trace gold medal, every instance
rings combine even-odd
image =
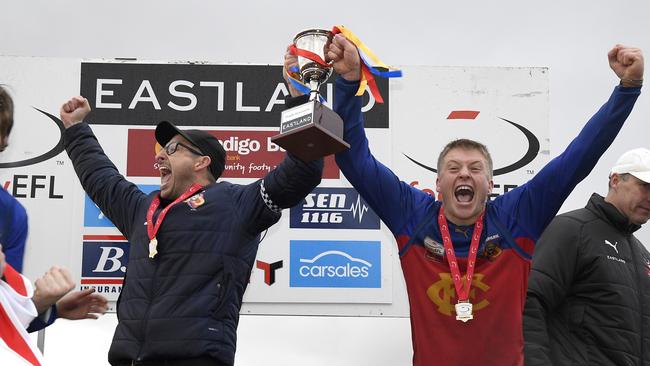
[[[159,194],[152,201],[147,211],[146,219],[147,231],[147,235],[151,238],[149,245],[149,258],[154,258],[158,252],[157,247],[158,242],[156,238],[156,235],[167,213],[173,206],[186,199],[192,196],[203,187],[198,184],[193,184],[190,188],[160,212],[155,223],[153,221],[153,217],[161,202]]]
[[[155,237],[150,241],[149,246],[149,258],[154,258],[157,253],[157,246],[158,242],[156,238]]]
[[[455,305],[456,315],[456,320],[463,321],[461,322],[466,322],[473,319],[472,311],[473,307],[473,305],[468,301],[460,301]]]
[[[466,322],[473,319],[473,306],[469,300],[471,287],[482,229],[485,210],[480,214],[475,223],[469,250],[467,257],[467,272],[465,276],[461,276],[459,267],[449,232],[447,221],[444,215],[444,204],[439,208],[438,219],[438,223],[442,238],[447,260],[451,273],[458,302],[455,306],[456,316],[456,320]]]

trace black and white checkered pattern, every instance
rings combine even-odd
[[[280,213],[283,209],[276,205],[275,205],[269,196],[265,189],[264,185],[264,181],[262,179],[260,186],[260,193],[263,200],[268,208],[272,211],[278,213]]]

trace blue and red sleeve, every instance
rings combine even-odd
[[[611,144],[619,132],[630,113],[640,93],[640,88],[626,88],[617,86],[606,103],[590,118],[578,135],[561,154],[552,160],[544,167],[527,183],[497,198],[494,203],[499,207],[500,219],[511,228],[517,227],[520,232],[513,232],[514,236],[526,236],[535,242],[557,213],[566,199],[578,183],[582,181],[592,170],[600,158]]]

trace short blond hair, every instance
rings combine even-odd
[[[479,151],[483,155],[487,162],[488,166],[488,175],[490,179],[492,179],[493,173],[493,162],[490,154],[486,146],[483,144],[474,140],[468,139],[457,139],[448,143],[443,149],[440,154],[438,158],[437,165],[438,174],[440,174],[442,167],[443,161],[446,156],[451,150],[455,149],[474,150]]]

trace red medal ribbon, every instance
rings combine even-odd
[[[444,206],[441,206],[438,218],[438,222],[447,259],[456,291],[458,301],[468,301],[473,276],[480,238],[483,226],[484,211],[478,216],[473,232],[467,260],[467,269],[465,287],[461,279],[460,271],[455,254],[446,219],[444,215]]]
[[[147,213],[147,226],[148,236],[150,240],[154,239],[167,213],[172,207],[180,202],[185,200],[193,195],[198,191],[204,187],[198,184],[193,184],[190,188],[170,204],[161,211],[157,218],[155,225],[154,226],[153,220],[153,216],[156,210],[159,206],[161,201],[160,198],[160,193],[155,197],[151,203]]]

